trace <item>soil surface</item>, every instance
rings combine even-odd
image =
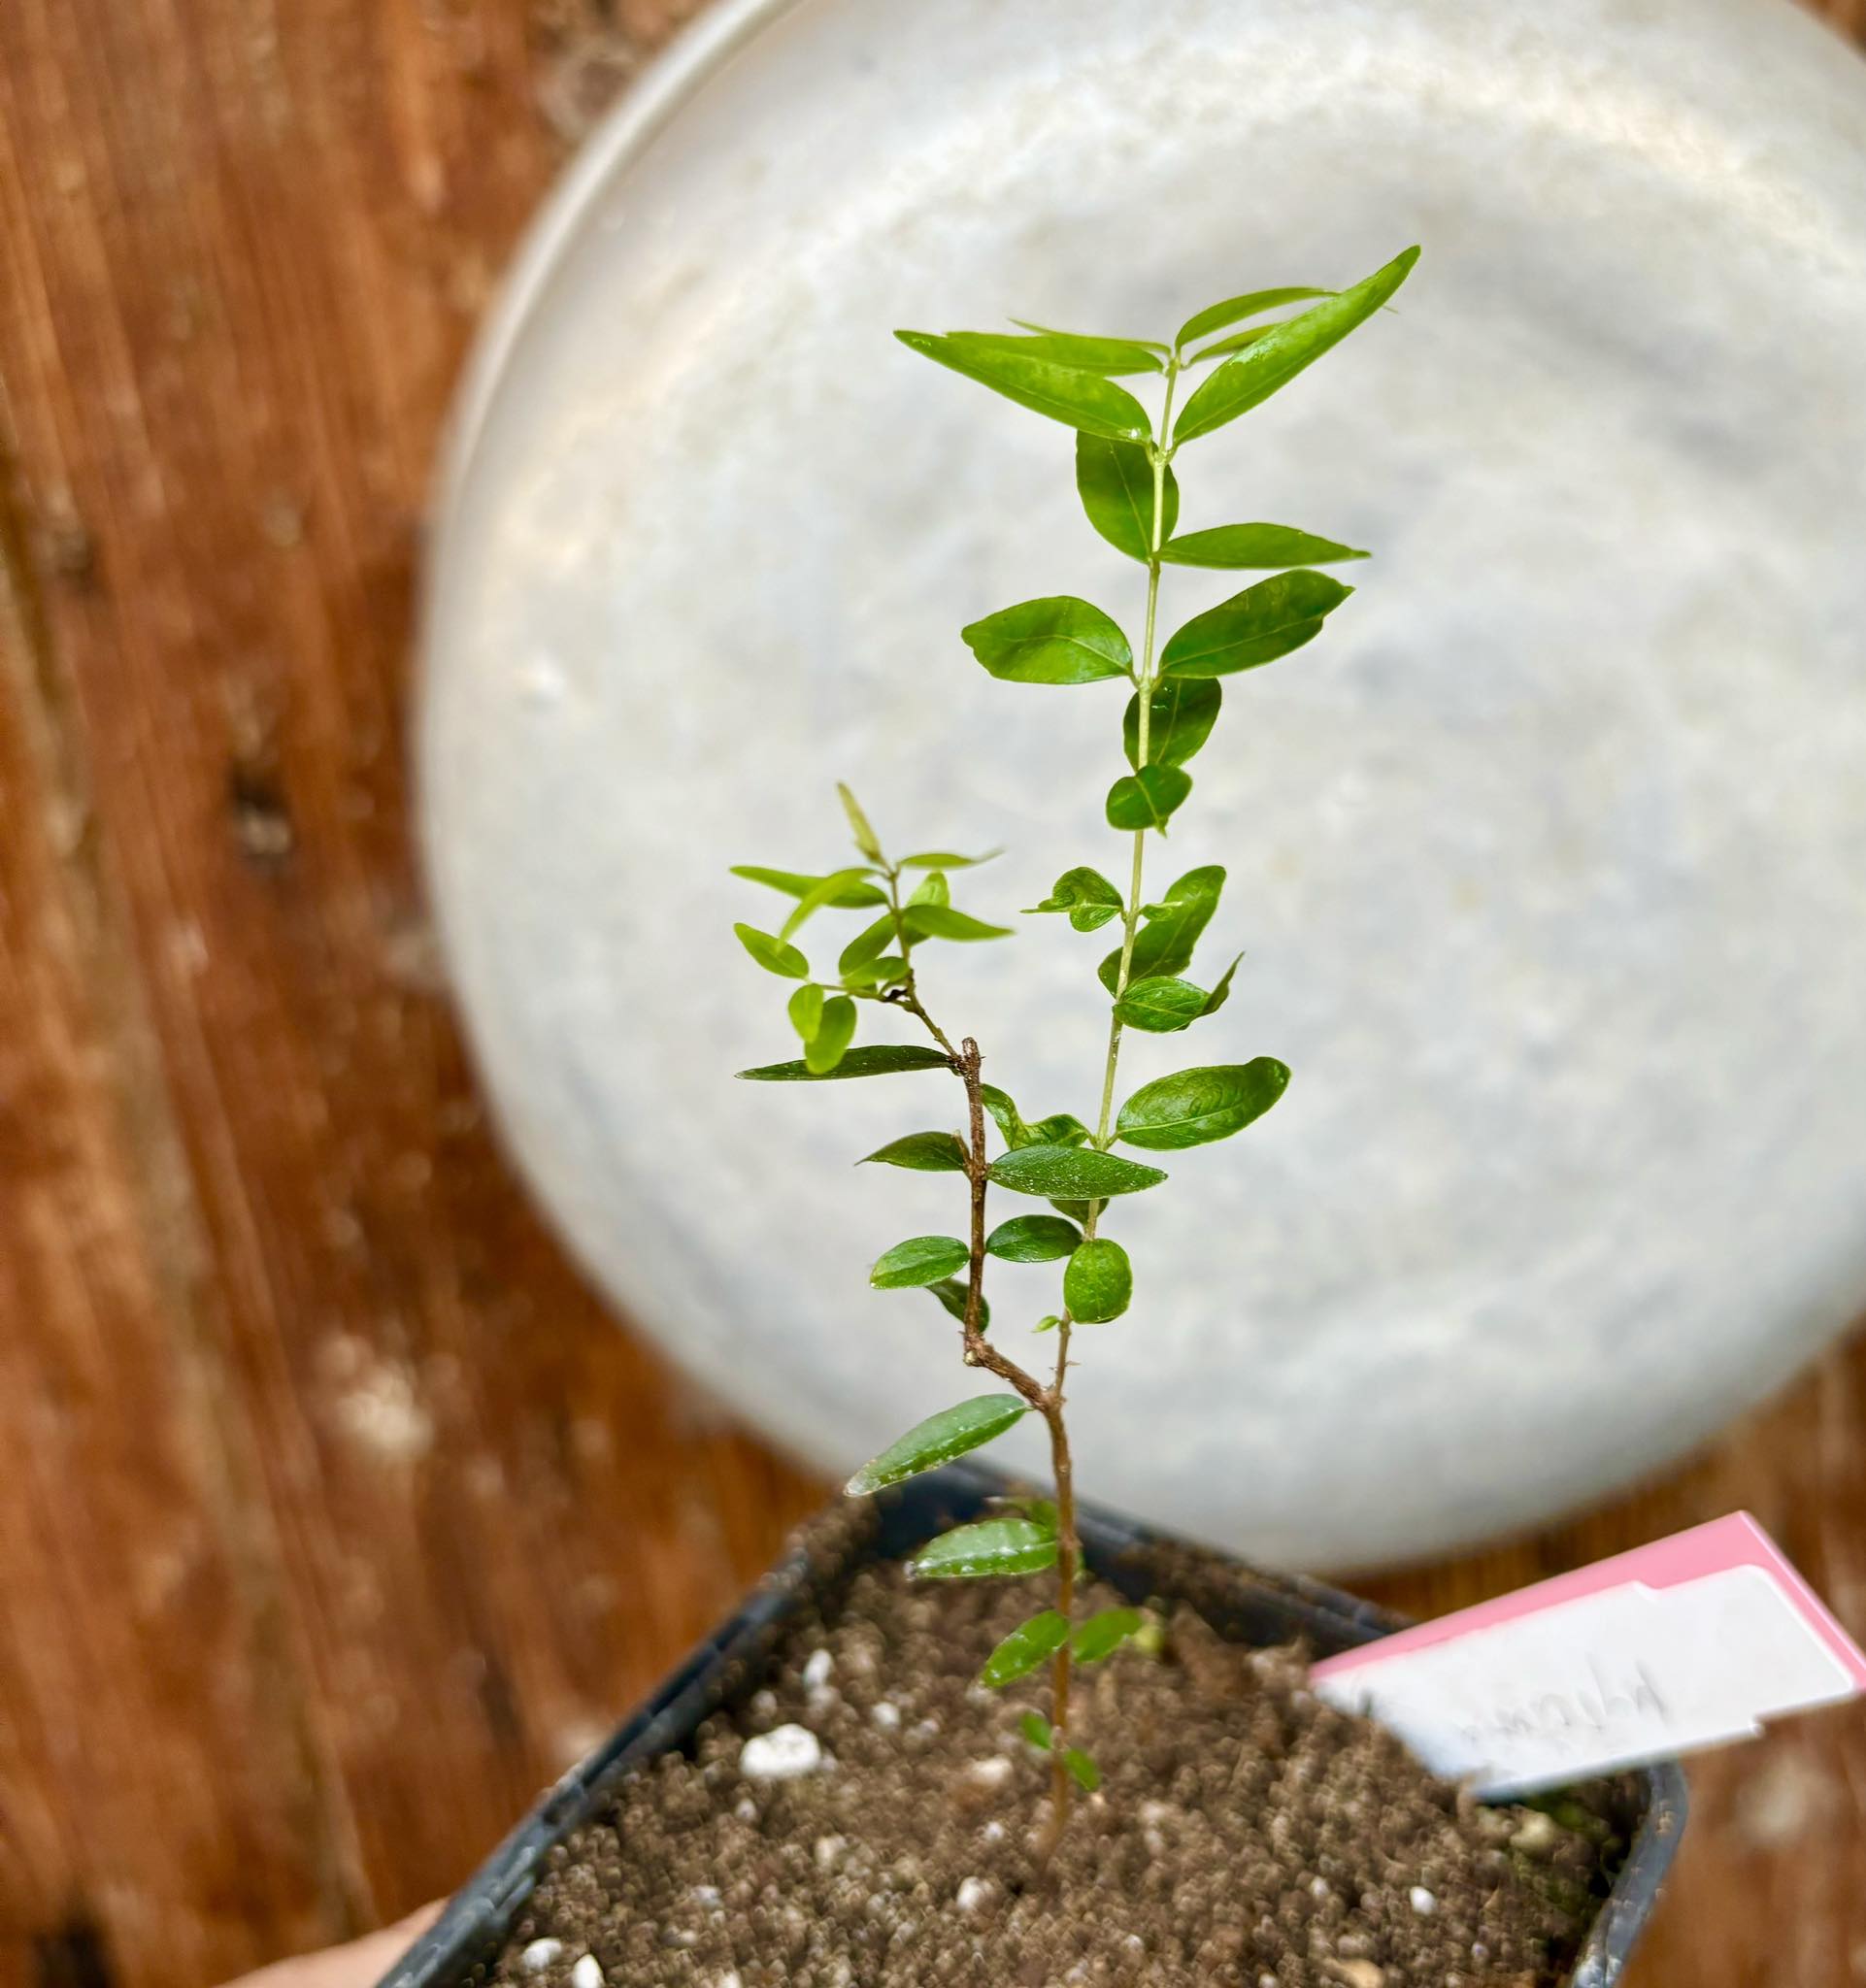
[[[1031,1854],[1047,1806],[1048,1762],[1018,1736],[1018,1717],[1047,1695],[1034,1677],[996,1693],[973,1681],[993,1643],[1036,1607],[1030,1582],[913,1585],[887,1568],[858,1575],[832,1622],[807,1620],[782,1646],[765,1687],[702,1727],[693,1755],[668,1756],[624,1785],[611,1813],[566,1844],[487,1978],[499,1988],[936,1988],[945,1983],[1013,1988],[1145,1982],[1155,1988],[1525,1988],[1560,1977],[1595,1906],[1597,1846],[1536,1809],[1482,1806],[1427,1773],[1382,1729],[1328,1707],[1307,1690],[1300,1651],[1250,1652],[1222,1642],[1186,1607],[1172,1614],[1160,1656],[1127,1647],[1087,1673],[1079,1737],[1101,1767],[1100,1792],[1083,1799],[1047,1874]],[[807,1762],[786,1779],[761,1772]]]

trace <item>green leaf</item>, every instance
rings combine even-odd
[[[1277,327],[1274,323],[1266,323],[1237,333],[1205,346],[1185,357],[1184,364],[1188,367],[1246,348],[1261,340]]]
[[[1050,1206],[1066,1218],[1084,1225],[1091,1215],[1100,1206],[1100,1202],[1085,1200],[1052,1199]]]
[[[1019,1732],[1028,1744],[1040,1750],[1047,1751],[1050,1748],[1053,1737],[1051,1724],[1046,1716],[1034,1710],[1027,1710],[1019,1720]]]
[[[909,971],[907,961],[898,955],[884,954],[878,958],[864,961],[852,968],[844,970],[841,975],[842,985],[852,990],[865,990],[892,985],[906,980]]]
[[[1031,1214],[1012,1217],[992,1230],[985,1242],[986,1252],[1008,1262],[1034,1263],[1058,1260],[1070,1255],[1083,1239],[1076,1224],[1057,1215]]]
[[[1247,318],[1290,303],[1333,296],[1334,291],[1298,286],[1261,289],[1231,297],[1198,312],[1181,327],[1175,342],[1179,348]]]
[[[771,887],[794,898],[802,898],[824,880],[820,876],[793,873],[752,865],[733,865],[730,874]],[[850,882],[834,898],[827,901],[837,908],[855,908],[886,903],[884,893],[877,886],[864,882]],[[838,873],[847,876],[852,873]]]
[[[1079,867],[1069,870],[1056,879],[1049,898],[1024,913],[1067,912],[1073,928],[1081,932],[1094,929],[1119,914],[1124,902],[1117,888],[1092,868]]]
[[[1072,338],[1083,335],[1064,331],[1060,328],[1013,317],[1009,321],[1026,331],[1050,337]],[[1111,342],[1133,346],[1160,356],[1162,360],[1170,354],[1171,348],[1160,342],[1141,339],[1126,338]]]
[[[879,1044],[850,1048],[832,1072],[814,1072],[802,1061],[781,1063],[738,1072],[740,1079],[762,1081],[790,1081],[851,1078],[933,1069],[951,1070],[950,1060],[938,1050],[912,1044]]]
[[[1190,760],[1207,741],[1216,721],[1222,702],[1222,686],[1213,679],[1169,679],[1155,687],[1150,702],[1148,763],[1177,768]],[[1123,745],[1130,766],[1139,767],[1139,692],[1130,698],[1123,719]]]
[[[1089,522],[1105,540],[1130,557],[1145,562],[1151,558],[1153,544],[1154,468],[1146,447],[1137,443],[1112,441],[1086,434],[1078,434],[1076,463],[1078,490]],[[1161,538],[1170,537],[1177,521],[1180,498],[1177,479],[1169,463],[1163,471]]]
[[[800,987],[793,993],[787,1005],[788,1017],[800,1038],[807,1045],[815,1037],[820,1026],[824,1006],[824,992],[819,985],[812,983]]]
[[[934,1284],[950,1277],[970,1263],[969,1245],[957,1238],[937,1235],[911,1238],[887,1249],[871,1268],[870,1284],[877,1289],[915,1288]]]
[[[1127,1309],[1132,1294],[1132,1273],[1129,1259],[1120,1244],[1109,1239],[1097,1238],[1083,1242],[1073,1253],[1064,1272],[1063,1290],[1065,1304],[1073,1320],[1086,1324],[1110,1322]]]
[[[1033,1143],[1028,1136],[1028,1130],[1015,1102],[999,1087],[983,1082],[980,1087],[981,1101],[993,1119],[1008,1147],[1015,1147]]]
[[[1093,1794],[1099,1788],[1101,1779],[1100,1772],[1092,1757],[1081,1748],[1070,1747],[1065,1749],[1061,1757],[1066,1770],[1085,1793]]]
[[[990,1688],[1000,1688],[1024,1676],[1048,1661],[1070,1638],[1069,1620],[1057,1610],[1044,1610],[1016,1629],[996,1645],[980,1673],[980,1682]]]
[[[844,948],[838,962],[839,973],[846,977],[858,973],[883,954],[897,934],[892,912],[888,911],[874,921]]]
[[[1146,440],[1151,433],[1146,409],[1123,389],[1099,377],[1034,354],[969,346],[960,340],[902,329],[894,335],[911,349],[970,378],[1016,402],[1074,428],[1117,439]]]
[[[943,872],[935,870],[924,878],[906,901],[909,905],[929,904],[944,906],[950,904],[950,882]]]
[[[1024,1518],[992,1518],[957,1528],[924,1544],[906,1567],[910,1577],[963,1577],[1019,1574],[1041,1572],[1054,1564],[1059,1549],[1056,1535]]]
[[[1247,1064],[1191,1069],[1147,1083],[1124,1103],[1117,1117],[1116,1137],[1149,1150],[1176,1150],[1216,1141],[1235,1134],[1272,1108],[1287,1088],[1289,1070],[1274,1058],[1258,1057]]]
[[[1115,1014],[1123,1024],[1151,1034],[1181,1031],[1193,1021],[1216,1011],[1225,1003],[1241,953],[1230,965],[1216,986],[1210,993],[1184,978],[1156,977],[1131,981],[1116,1004]]]
[[[992,849],[975,856],[944,851],[922,852],[903,857],[900,865],[904,868],[941,870],[972,867],[991,861],[1003,852],[999,849]]]
[[[1041,1334],[1055,1330],[1061,1325],[1062,1320],[1059,1314],[1049,1314],[1040,1319],[1032,1328],[1033,1332]]]
[[[1084,1143],[1092,1137],[1088,1128],[1071,1113],[1059,1112],[1034,1122],[1025,1128],[1029,1136],[1022,1143],[1073,1146]]]
[[[990,1167],[990,1179],[1011,1191],[1046,1198],[1095,1199],[1148,1189],[1166,1177],[1160,1170],[1132,1163],[1113,1154],[1083,1147],[1057,1145],[1029,1145],[1005,1153]]]
[[[734,932],[751,958],[768,972],[786,977],[800,979],[807,977],[809,971],[807,960],[801,952],[782,940],[744,923],[734,923]]]
[[[1174,426],[1175,447],[1214,430],[1261,403],[1364,321],[1397,290],[1417,259],[1418,249],[1414,246],[1357,284],[1279,324],[1235,356],[1226,359],[1187,399]]]
[[[1129,980],[1182,972],[1190,962],[1196,943],[1216,908],[1225,876],[1221,866],[1205,866],[1185,874],[1171,885],[1162,903],[1143,908],[1143,923],[1136,937],[1130,968]],[[1097,975],[1111,996],[1116,992],[1122,960],[1118,948],[1103,958]]]
[[[955,1279],[945,1279],[925,1287],[949,1314],[958,1322],[964,1324],[969,1294],[969,1283]],[[978,1323],[981,1333],[989,1330],[990,1310],[988,1302],[981,1292]]]
[[[1132,652],[1124,634],[1111,616],[1078,597],[1058,596],[1022,602],[966,626],[960,634],[983,668],[1001,680],[1068,685],[1132,674]]]
[[[1192,791],[1192,778],[1178,767],[1150,764],[1132,774],[1118,778],[1110,788],[1106,802],[1106,817],[1110,826],[1122,831],[1165,830],[1167,821]]]
[[[963,942],[983,941],[1010,935],[1011,928],[995,927],[947,905],[936,903],[914,903],[904,910],[903,922],[910,939],[933,938]]]
[[[1146,1619],[1142,1611],[1129,1607],[1115,1607],[1098,1612],[1077,1627],[1071,1639],[1072,1651],[1078,1662],[1088,1664],[1103,1660],[1124,1641],[1139,1633],[1145,1625]]]
[[[824,1077],[835,1074],[850,1048],[856,1027],[856,1013],[853,1002],[843,994],[826,999],[816,1031],[805,1048],[805,1066],[814,1076]]]
[[[1277,569],[1367,558],[1368,553],[1293,528],[1264,523],[1246,523],[1208,529],[1172,538],[1160,549],[1161,560],[1186,566],[1226,569]]]
[[[1161,372],[1164,363],[1158,352],[1138,342],[1057,332],[1039,332],[1021,336],[998,333],[956,332],[946,335],[950,342],[975,353],[992,353],[1038,358],[1072,370],[1104,376]]]
[[[852,883],[860,882],[867,873],[853,868],[831,874],[803,895],[781,930],[781,938],[788,940],[816,910],[840,902],[842,893]]]
[[[866,1156],[857,1164],[880,1163],[916,1171],[934,1172],[964,1172],[966,1164],[966,1148],[957,1136],[950,1132],[926,1131],[904,1136]]]
[[[878,838],[850,787],[845,783],[837,782],[837,790],[857,847],[873,864],[883,864],[884,860]]]
[[[1354,590],[1322,573],[1300,569],[1257,582],[1183,625],[1171,637],[1161,654],[1160,669],[1165,677],[1213,678],[1261,666],[1303,646],[1320,632],[1323,618]]]
[[[847,1495],[863,1496],[942,1465],[990,1441],[1016,1424],[1027,1411],[1026,1405],[1016,1395],[1002,1394],[972,1398],[925,1419],[857,1472],[845,1485]]]

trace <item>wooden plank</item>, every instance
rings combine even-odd
[[[0,689],[0,1986],[181,1988],[383,1921],[457,1880],[522,1805],[728,1605],[814,1496],[812,1486],[692,1403],[609,1321],[524,1204],[493,1147],[440,993],[408,845],[402,756],[411,588],[425,480],[448,390],[495,272],[571,136],[668,26],[673,9],[629,0],[8,0],[0,30],[0,538],[6,555]],[[1701,1769],[1698,1822],[1645,1978],[1826,1988],[1866,1975],[1862,1734],[1842,1712]],[[1668,1485],[1517,1547],[1380,1585],[1404,1607],[1443,1608],[1744,1502],[1774,1527],[1856,1629],[1866,1629],[1866,1353],[1849,1352]]]

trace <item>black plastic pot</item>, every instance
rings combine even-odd
[[[546,1796],[455,1896],[432,1929],[383,1977],[380,1988],[454,1988],[472,1967],[492,1957],[507,1938],[555,1845],[604,1809],[620,1778],[657,1755],[686,1743],[702,1719],[757,1684],[776,1641],[806,1601],[832,1595],[862,1564],[897,1558],[955,1521],[972,1518],[1008,1484],[993,1472],[955,1464],[897,1487],[875,1500],[880,1525],[841,1555],[797,1552],[767,1575],[738,1613],[696,1649],[641,1709]],[[1262,1574],[1236,1562],[1221,1562],[1223,1577],[1202,1581],[1179,1556],[1179,1542],[1090,1507],[1079,1522],[1089,1571],[1133,1601],[1185,1599],[1227,1639],[1256,1647],[1307,1637],[1319,1657],[1362,1644],[1404,1626],[1399,1618],[1317,1581]],[[1589,1787],[1630,1847],[1570,1977],[1573,1988],[1612,1988],[1649,1917],[1685,1823],[1686,1794],[1683,1773],[1670,1762]]]

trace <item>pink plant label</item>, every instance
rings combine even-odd
[[[1427,1766],[1489,1798],[1527,1794],[1583,1777],[1756,1736],[1766,1719],[1866,1693],[1866,1656],[1752,1517],[1739,1512],[1318,1663],[1312,1673],[1318,1693],[1332,1704],[1372,1716],[1399,1735]]]

